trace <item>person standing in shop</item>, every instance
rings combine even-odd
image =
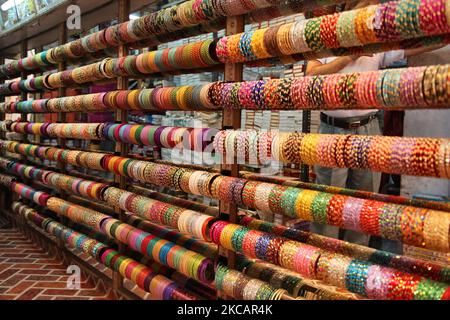
[[[390,66],[395,62],[411,56],[436,49],[422,48],[408,50],[398,50],[370,55],[335,57],[309,61],[306,70],[306,75],[310,76],[337,73],[344,73],[374,71]],[[320,113],[320,120],[319,133],[326,134],[348,134],[377,135],[381,134],[376,108],[371,110],[344,110],[324,111]],[[328,168],[315,166],[316,183],[354,189],[377,192],[380,184],[381,173],[363,170],[340,168]],[[310,231],[364,245],[369,245],[369,236],[349,230],[344,230],[337,227],[312,223]],[[382,241],[382,249],[387,249],[393,251],[399,251],[397,245],[389,241]],[[361,1],[352,9],[378,3],[378,1]],[[384,244],[388,248],[383,248]]]

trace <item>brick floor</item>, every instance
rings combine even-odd
[[[80,289],[69,289],[66,282],[69,276],[66,272],[67,266],[56,258],[51,256],[38,246],[26,238],[16,230],[8,229],[0,229],[0,300],[98,300],[112,299],[111,297],[100,284],[96,286],[91,280],[81,277],[80,284]]]

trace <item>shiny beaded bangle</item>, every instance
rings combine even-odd
[[[338,48],[340,45],[339,41],[338,41],[336,29],[338,20],[340,16],[340,15],[336,13],[332,15],[330,15],[324,16],[324,17],[320,25],[320,37],[326,48]]]
[[[320,26],[323,19],[323,17],[319,17],[317,18],[309,19],[306,24],[304,34],[305,34],[305,38],[308,48],[313,51],[318,51],[323,48],[324,48],[324,45],[321,39],[320,34]]]
[[[272,190],[272,186],[273,185],[264,183],[259,183],[255,190],[254,200],[254,204],[255,208],[264,212],[273,212],[270,210],[269,197],[269,196]]]
[[[309,221],[313,221],[312,210],[312,204],[315,197],[319,194],[317,191],[305,190],[301,189],[303,190],[299,193],[295,202],[295,213],[298,218]]]

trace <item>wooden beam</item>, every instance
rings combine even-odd
[[[130,6],[130,0],[118,0],[118,19],[119,23],[125,22],[129,20]],[[116,142],[115,149],[115,154],[122,156],[127,156],[129,149],[129,145],[125,143]],[[128,123],[128,111],[124,110],[115,110],[115,119],[117,123]],[[117,272],[113,272],[113,287],[115,290],[119,290],[123,288],[123,277]],[[128,77],[117,77],[117,90],[128,90]],[[126,189],[127,181],[126,177],[118,175],[115,175],[115,183],[118,188]],[[128,55],[128,47],[125,45],[119,45],[117,49],[118,57],[119,59]],[[121,208],[115,206],[115,211],[118,215],[119,221],[124,221],[125,213]],[[119,252],[124,253],[126,248],[124,244],[118,243]]]
[[[58,43],[59,45],[63,44],[67,42],[67,35],[66,24],[62,22],[59,26],[58,34]],[[65,123],[66,121],[66,113],[62,112],[58,112],[57,117],[57,122],[60,123]],[[57,138],[57,143],[59,148],[65,148],[66,146],[66,139],[61,138]],[[58,70],[59,72],[67,70],[66,69],[66,62],[63,61],[58,63]],[[62,97],[66,96],[66,91],[67,91],[65,87],[61,87],[63,88],[58,88],[58,97]],[[65,164],[60,162],[58,162],[58,167],[61,169],[63,173],[66,171]]]
[[[223,111],[222,129],[239,129],[241,126],[241,110],[231,110],[227,109]],[[224,81],[243,81],[243,63],[237,63],[235,64],[225,64],[224,71]],[[233,35],[244,31],[244,16],[236,16],[226,18],[226,35]],[[220,212],[227,214],[230,222],[235,223],[237,222],[237,215],[238,209],[237,204],[220,201],[219,206]],[[234,177],[239,177],[239,166],[235,160],[233,164],[222,164],[221,167],[222,174]],[[232,268],[236,268],[236,253],[232,251],[228,251],[227,254],[228,266]]]

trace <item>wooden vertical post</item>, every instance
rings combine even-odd
[[[225,129],[239,129],[241,125],[241,113],[239,109],[233,110],[227,109],[223,111],[222,128]],[[237,63],[235,64],[225,64],[224,75],[224,81],[243,81],[243,63]],[[234,17],[228,17],[226,21],[226,35],[233,35],[244,31],[244,16],[236,16]],[[220,201],[219,206],[220,212],[223,213],[228,214],[228,218],[230,222],[235,223],[237,222],[237,215],[238,209],[237,204]],[[221,164],[221,173],[224,175],[228,175],[234,177],[239,177],[239,166],[236,161],[232,164]],[[228,262],[228,266],[232,268],[236,268],[236,254],[232,251],[228,251],[227,254]]]
[[[26,39],[25,39],[21,41],[20,46],[20,58],[26,58],[28,53],[28,43]],[[25,92],[21,92],[20,96],[20,100],[24,101],[28,99],[28,94]],[[20,113],[21,121],[27,121],[28,119],[28,114],[26,113]],[[23,143],[27,143],[29,142],[27,134],[23,134],[22,137],[22,141]],[[21,158],[23,164],[27,164],[27,156],[23,155],[19,158]],[[21,72],[21,80],[23,80],[27,79],[27,75],[26,72]],[[27,199],[23,199],[24,204],[28,204],[28,200]],[[23,183],[27,184],[27,179],[23,179]]]
[[[61,45],[65,44],[67,41],[67,33],[65,21],[59,25],[58,36],[58,44]],[[66,123],[66,113],[62,112],[57,112],[57,123]],[[61,251],[61,257],[64,258],[64,254],[65,244],[63,240],[58,238],[57,241],[57,245]],[[61,138],[57,137],[57,143],[58,147],[64,149],[66,146],[66,139]],[[65,71],[67,66],[66,61],[58,62],[58,72]],[[66,164],[62,162],[57,162],[57,168],[59,168],[62,173],[66,173]],[[58,88],[58,97],[62,97],[66,96],[66,89],[66,87]],[[69,222],[69,219],[63,215],[59,217],[61,224],[68,226]],[[65,194],[61,190],[60,196],[65,199]]]
[[[67,33],[65,21],[59,25],[59,32],[58,39],[59,45],[66,43],[67,39]],[[57,115],[57,121],[58,123],[62,123],[66,122],[66,113],[60,111]],[[66,146],[66,140],[62,138],[57,138],[57,143],[59,148],[65,148]],[[60,72],[66,70],[66,66],[67,66],[65,61],[63,61],[58,63],[58,72]],[[67,91],[65,87],[61,87],[63,88],[58,88],[58,97],[62,97],[66,96],[66,91]],[[66,171],[66,167],[64,163],[59,163],[58,161],[58,167],[63,173]]]
[[[28,44],[26,39],[25,39],[21,41],[20,46],[20,58],[26,58],[28,53]],[[21,92],[20,96],[20,100],[25,101],[23,100],[27,100],[28,94],[25,92]],[[27,113],[21,113],[21,121],[27,121],[28,117],[27,118]],[[25,72],[21,72],[21,79],[23,80],[27,79],[27,75]],[[28,138],[25,134],[24,137],[23,142],[28,142]]]
[[[125,22],[129,20],[130,3],[129,0],[118,0],[118,19],[119,23]],[[122,156],[127,156],[129,149],[128,144],[119,142],[116,142],[115,150],[115,154]],[[113,271],[113,287],[116,291],[123,287],[123,278],[118,271]],[[115,110],[115,119],[117,123],[128,123],[128,112],[125,110]],[[119,76],[117,79],[117,90],[128,90],[128,78]],[[115,175],[115,182],[118,187],[122,189],[126,189],[127,182],[125,176]],[[122,44],[118,46],[118,58],[120,58],[128,55],[128,47]],[[118,207],[114,207],[120,221],[124,221],[125,215],[124,211]],[[119,242],[118,247],[120,252],[125,252],[125,245]]]
[[[7,208],[8,205],[11,205],[5,200],[7,199],[5,190],[0,190],[2,196],[1,199],[0,206],[1,204],[3,209]],[[5,113],[1,112],[0,113],[0,121],[4,121],[5,119]],[[2,57],[0,57],[0,65],[2,65],[5,63],[5,59]],[[4,102],[5,101],[5,97],[2,95],[0,95],[0,103]],[[6,133],[2,132],[0,134],[0,139],[5,139],[5,134]],[[0,85],[5,83],[4,79],[0,79]],[[2,156],[4,155],[4,151],[2,150],[1,149],[0,153]],[[5,189],[7,188],[3,188],[1,189]]]
[[[1,112],[0,115],[0,121],[4,121],[5,119],[5,113]],[[5,59],[2,57],[0,57],[0,65],[3,65],[5,63]],[[5,101],[5,97],[2,95],[0,95],[0,103]],[[0,138],[3,139],[5,138],[4,135],[6,133],[2,132],[0,134]],[[5,81],[4,79],[0,79],[0,85],[5,83]],[[2,153],[3,155],[3,150]]]
[[[44,114],[32,114],[33,118],[33,122],[44,122],[43,119],[39,119],[39,121],[37,121],[38,116],[40,118],[44,117]],[[42,97],[42,93],[39,91],[38,91],[32,95],[35,100],[37,99],[41,99]],[[42,137],[43,136],[39,135],[34,137],[36,143],[37,141],[40,145],[42,142]],[[42,52],[43,50],[43,46],[40,46],[36,48],[36,52]],[[42,76],[42,73],[40,72],[33,75],[36,77],[37,76]]]

